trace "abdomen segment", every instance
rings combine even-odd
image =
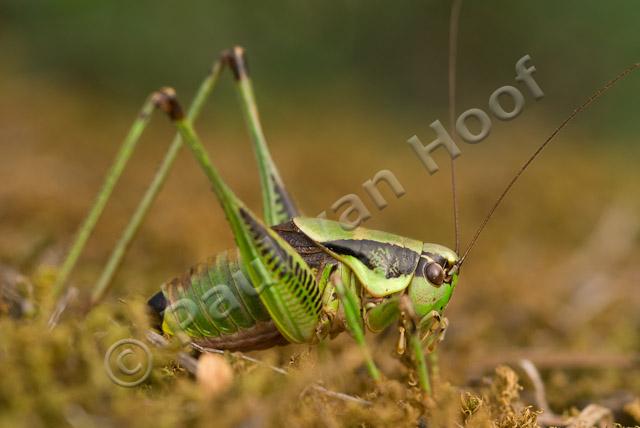
[[[191,269],[187,273],[164,284],[162,292],[150,299],[149,306],[162,318],[162,327],[165,332],[172,334],[174,330],[182,329],[199,345],[210,348],[239,351],[262,349],[288,343],[276,328],[237,256],[230,257],[230,252],[224,252],[206,262]]]

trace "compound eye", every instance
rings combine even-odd
[[[438,264],[433,262],[428,264],[425,268],[425,275],[429,282],[437,286],[439,286],[443,284],[445,278],[445,274],[443,268]]]

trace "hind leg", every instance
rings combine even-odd
[[[288,341],[296,343],[305,343],[313,340],[322,310],[323,284],[317,283],[314,273],[298,253],[272,229],[266,226],[249,210],[224,181],[210,159],[191,123],[184,115],[173,90],[168,87],[158,92],[153,97],[157,106],[165,112],[173,122],[211,184],[214,192],[225,214],[239,250],[243,264],[260,298],[278,329]]]
[[[250,133],[258,165],[263,199],[264,218],[267,225],[271,226],[282,223],[297,215],[298,211],[283,184],[276,166],[271,157],[261,125],[251,82],[247,72],[246,61],[243,48],[236,47],[223,52],[209,74],[202,83],[187,114],[187,118],[193,123],[197,119],[204,104],[212,92],[225,66],[229,66],[233,72],[235,79],[242,111]],[[156,198],[164,183],[183,144],[181,137],[176,135],[157,172],[113,250],[94,288],[91,299],[92,305],[96,304],[105,294],[131,242],[135,236],[151,205]]]
[[[249,130],[258,164],[263,200],[264,220],[266,225],[273,226],[284,222],[298,215],[298,211],[292,199],[286,190],[276,166],[271,157],[260,121],[251,80],[248,73],[244,49],[240,47],[235,47],[222,53],[222,57],[233,71],[239,96],[242,112]]]
[[[61,295],[65,288],[68,278],[76,264],[107,203],[116,184],[134,151],[141,136],[149,122],[155,107],[154,100],[150,98],[145,103],[131,127],[120,148],[94,203],[85,219],[79,228],[73,243],[58,273],[52,292],[52,296],[55,300]],[[107,263],[93,291],[91,298],[92,306],[96,304],[104,295],[111,280],[122,260],[127,249],[153,202],[157,196],[169,172],[182,145],[182,139],[176,135],[149,187],[113,250]],[[194,121],[199,115],[205,102],[213,90],[224,65],[223,61],[217,61],[200,86],[187,115]]]
[[[268,225],[279,224],[298,214],[298,212],[286,190],[268,150],[258,115],[251,83],[246,70],[246,63],[242,49],[237,47],[222,53],[201,85],[187,114],[187,118],[192,122],[196,120],[205,102],[213,90],[224,67],[228,65],[234,74],[244,116],[249,128],[258,163],[263,194],[265,218]],[[117,155],[93,206],[78,231],[70,250],[59,271],[52,292],[54,299],[60,296],[64,290],[68,278],[94,229],[115,186],[149,121],[154,108],[153,100],[147,100],[126,137]],[[151,183],[114,248],[93,290],[91,297],[91,306],[97,304],[104,296],[136,233],[163,185],[183,144],[181,137],[176,135]]]

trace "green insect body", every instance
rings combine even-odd
[[[237,246],[235,251],[222,253],[165,284],[147,303],[161,330],[170,336],[185,333],[197,349],[254,350],[289,343],[316,343],[347,330],[361,349],[369,373],[376,380],[381,377],[365,342],[365,331],[380,332],[397,321],[399,336],[397,349],[416,370],[421,387],[429,394],[430,387],[425,356],[442,338],[448,322],[442,316],[457,283],[461,261],[454,251],[436,244],[429,244],[387,233],[361,228],[349,229],[338,222],[301,216],[288,192],[272,159],[262,130],[242,47],[224,51],[201,85],[189,110],[184,113],[173,89],[164,88],[152,95],[143,106],[125,139],[93,206],[82,224],[56,279],[52,292],[54,298],[61,298],[67,280],[154,111],[158,108],[167,114],[176,127],[177,133],[154,178],[116,245],[91,295],[91,304],[95,305],[103,298],[114,275],[141,223],[159,192],[182,146],[187,145],[207,178],[226,217]],[[226,184],[212,163],[193,126],[206,100],[213,91],[222,72],[227,68],[232,70],[256,157],[263,200],[262,220],[247,207]]]
[[[66,282],[102,212],[109,197],[154,110],[158,108],[167,114],[178,131],[156,175],[115,247],[92,293],[91,302],[94,306],[103,298],[114,274],[151,204],[160,190],[182,145],[186,144],[208,179],[215,195],[225,214],[237,246],[236,251],[223,253],[168,282],[147,302],[160,327],[168,335],[185,332],[197,349],[255,350],[288,343],[315,343],[347,330],[361,349],[369,374],[376,380],[381,377],[365,341],[365,331],[380,332],[397,321],[399,335],[397,350],[415,368],[421,388],[428,394],[431,386],[425,356],[442,339],[448,323],[443,313],[457,284],[461,267],[492,215],[523,172],[569,121],[622,79],[640,67],[635,63],[601,88],[571,114],[535,151],[501,193],[461,256],[446,247],[363,228],[350,229],[335,221],[301,216],[286,189],[269,152],[260,122],[242,48],[236,47],[223,53],[201,85],[188,112],[184,114],[173,89],[165,88],[153,94],[146,102],[124,141],[94,205],[85,219],[56,279],[52,292],[55,299],[61,297]],[[250,211],[226,184],[212,163],[193,126],[207,98],[212,92],[223,69],[228,67],[233,72],[244,117],[249,129],[257,162],[263,199],[263,221]],[[454,196],[454,222],[456,226],[456,249],[459,244]]]
[[[164,332],[171,334],[176,325],[187,332],[201,347],[234,350],[254,350],[287,343],[316,342],[329,335],[333,336],[345,330],[344,314],[340,310],[340,300],[330,277],[334,275],[346,276],[359,301],[364,323],[370,331],[378,332],[400,318],[399,297],[407,294],[417,317],[423,319],[434,311],[441,314],[450,299],[457,280],[457,274],[442,282],[436,277],[433,283],[428,278],[429,268],[435,264],[444,272],[452,268],[458,260],[454,252],[437,244],[428,244],[387,233],[359,228],[348,232],[340,223],[322,219],[297,217],[290,221],[272,228],[291,248],[268,248],[267,257],[272,259],[270,265],[284,267],[295,275],[296,265],[291,270],[287,265],[287,252],[292,250],[301,254],[304,262],[311,268],[312,276],[307,279],[308,286],[313,282],[319,285],[309,294],[305,293],[309,288],[296,288],[294,295],[304,296],[312,313],[320,313],[311,326],[312,335],[301,338],[285,330],[281,333],[276,326],[289,323],[298,316],[286,311],[288,302],[282,300],[280,304],[288,321],[275,320],[276,313],[271,314],[260,299],[260,289],[266,285],[251,283],[239,257],[232,258],[226,253],[192,269],[184,276],[175,278],[164,285],[162,293],[154,297],[150,303],[161,317]],[[257,239],[265,241],[264,235]]]
[[[60,298],[68,278],[154,110],[158,108],[167,114],[178,131],[157,173],[115,247],[92,293],[91,304],[95,305],[102,299],[127,249],[167,176],[181,147],[187,145],[211,184],[214,193],[225,214],[237,246],[236,251],[223,253],[165,284],[147,303],[162,330],[169,335],[185,332],[197,349],[253,350],[289,343],[314,343],[348,330],[361,349],[370,375],[376,380],[381,377],[365,342],[365,330],[378,333],[397,321],[399,336],[397,350],[416,370],[420,385],[427,394],[431,391],[425,356],[442,338],[448,323],[443,313],[457,284],[461,267],[493,213],[524,171],[567,123],[618,82],[640,67],[637,62],[606,84],[575,110],[534,152],[504,189],[461,255],[443,246],[363,228],[350,229],[335,221],[301,216],[285,187],[269,152],[260,122],[242,48],[236,47],[223,53],[201,85],[189,110],[184,114],[173,89],[163,88],[147,100],[124,141],[91,210],[82,224],[56,279],[52,292],[54,298]],[[263,221],[250,211],[226,184],[212,163],[193,126],[206,100],[213,90],[222,71],[228,67],[233,72],[245,121],[249,129],[257,162],[263,199]],[[456,226],[456,249],[459,241],[454,193],[454,222]],[[57,315],[54,311],[50,322],[55,325]]]
[[[176,328],[174,323],[202,346],[239,351],[264,348],[287,343],[274,325],[268,312],[250,283],[237,255],[224,252],[191,270],[185,275],[175,278],[164,285],[162,292],[152,298],[149,303],[160,316],[161,326],[165,333],[172,334]]]
[[[400,335],[398,349],[401,354],[410,345],[418,374],[422,388],[429,390],[423,347],[431,348],[443,335],[442,313],[450,299],[457,280],[458,256],[450,249],[387,233],[359,228],[348,230],[339,223],[325,219],[301,217],[286,189],[268,150],[259,120],[242,48],[235,48],[222,54],[221,65],[231,67],[236,80],[245,119],[249,128],[259,168],[264,207],[264,222],[251,212],[226,184],[210,160],[193,127],[191,116],[185,116],[173,90],[166,88],[153,95],[152,102],[169,116],[208,178],[228,221],[237,245],[235,256],[222,255],[165,284],[161,292],[148,303],[161,320],[162,330],[170,335],[181,329],[201,348],[240,350],[259,349],[286,343],[314,343],[347,329],[362,349],[369,372],[374,379],[381,377],[364,340],[365,327],[376,333],[398,320]]]

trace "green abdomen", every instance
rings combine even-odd
[[[163,315],[163,328],[169,332],[181,328],[199,345],[216,349],[243,350],[262,349],[281,344],[287,343],[283,336],[277,330],[251,282],[237,255],[230,252],[224,252],[206,263],[195,266],[184,275],[167,282],[163,287],[163,293],[166,300],[166,308]]]

